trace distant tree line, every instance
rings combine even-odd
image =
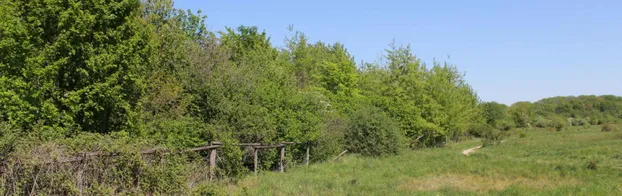
[[[546,98],[533,103],[527,102],[519,102],[509,106],[494,102],[485,102],[480,104],[486,123],[495,128],[508,130],[515,127],[519,128],[538,127],[542,128],[548,127],[598,125],[609,123],[613,124],[622,122],[622,97],[610,95],[602,96],[578,96],[558,97]]]

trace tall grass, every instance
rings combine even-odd
[[[348,156],[338,161],[297,168],[285,173],[265,173],[258,176],[250,176],[228,189],[228,194],[276,195],[457,195],[622,195],[622,141],[615,132],[601,132],[601,127],[595,126],[588,129],[572,127],[560,132],[549,129],[531,129],[521,138],[519,133],[509,137],[501,144],[480,149],[469,157],[460,154],[462,150],[480,145],[481,141],[475,140],[451,144],[446,147],[405,152],[399,155],[379,158],[367,158],[354,155]]]

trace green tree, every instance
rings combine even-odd
[[[534,117],[533,105],[529,102],[517,102],[509,107],[508,112],[510,114],[511,118],[515,123],[518,127],[528,127],[532,126],[530,124]]]
[[[507,118],[507,114],[508,106],[495,102],[485,102],[480,104],[481,110],[482,110],[482,114],[488,124],[492,126],[497,126],[497,124],[501,122],[505,119]]]
[[[429,70],[426,79],[427,86],[426,87],[427,92],[436,103],[440,105],[438,123],[444,130],[446,139],[457,139],[462,136],[471,125],[483,121],[478,111],[477,105],[479,100],[474,90],[468,85],[464,79],[464,74],[460,73],[455,66],[446,63],[442,65],[439,63],[435,62],[433,67]]]
[[[137,20],[140,2],[135,0],[99,1],[74,1],[62,2],[38,0],[34,1],[19,1],[3,4],[2,20],[1,24],[0,49],[1,53],[0,66],[2,92],[0,96],[1,117],[14,125],[27,129],[32,128],[33,123],[40,122],[46,127],[53,128],[55,134],[69,134],[71,129],[102,133],[123,130],[132,132],[136,130],[138,119],[139,100],[144,86],[140,73],[148,63],[149,49],[149,35]]]

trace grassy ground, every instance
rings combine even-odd
[[[481,145],[480,141],[474,140],[452,144],[443,148],[407,151],[398,156],[378,158],[366,158],[353,155],[344,157],[336,162],[319,164],[291,169],[285,173],[264,173],[257,176],[249,176],[234,186],[228,188],[229,194],[246,195],[426,195],[614,195],[622,195],[622,132],[601,132],[598,126],[586,128],[575,127],[559,132],[542,129],[527,130],[525,138],[515,134],[499,145],[483,148],[468,157],[461,154],[462,150]],[[593,160],[596,169],[587,169]]]

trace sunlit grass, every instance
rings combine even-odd
[[[589,127],[575,127],[559,132],[547,129],[533,129],[526,132],[526,137],[511,136],[498,146],[484,147],[468,157],[461,154],[462,150],[480,145],[481,141],[473,140],[451,144],[443,148],[408,151],[396,156],[377,158],[369,158],[352,155],[344,157],[338,161],[291,169],[285,173],[275,173],[269,172],[245,178],[235,186],[229,188],[230,194],[271,195],[451,195],[479,195],[483,194],[500,195],[622,195],[622,132],[601,132],[599,126]],[[586,167],[593,161],[597,166],[595,170]]]

